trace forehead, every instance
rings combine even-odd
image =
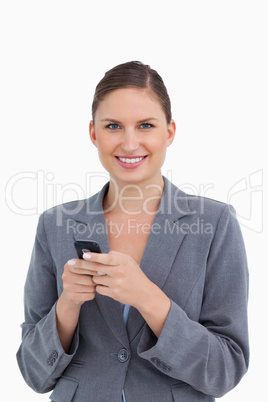
[[[145,117],[152,117],[151,114],[157,116],[161,115],[165,116],[160,103],[155,94],[149,89],[146,89],[133,87],[131,88],[123,88],[115,90],[106,95],[104,99],[100,103],[98,108],[96,112],[96,119],[105,117],[114,118],[118,118],[120,115],[122,120],[123,117],[136,117],[141,118],[141,114],[145,115]],[[109,114],[109,116],[105,115]]]

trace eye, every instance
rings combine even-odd
[[[143,129],[148,129],[153,127],[153,125],[149,123],[142,123],[140,127]]]
[[[118,124],[114,123],[112,123],[106,126],[106,127],[111,130],[115,130],[120,128]]]

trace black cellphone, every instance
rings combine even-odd
[[[99,245],[96,241],[92,241],[76,240],[74,244],[79,259],[83,259],[83,254],[87,252],[101,253],[101,250]]]

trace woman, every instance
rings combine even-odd
[[[67,203],[47,211],[41,215],[25,288],[25,321],[22,325],[23,337],[17,356],[19,366],[26,381],[35,391],[43,393],[54,389],[50,399],[59,402],[78,401],[111,402],[132,401],[213,401],[232,389],[241,379],[248,367],[247,307],[248,275],[244,246],[233,208],[223,203],[200,197],[186,195],[161,175],[167,147],[173,142],[176,126],[171,117],[170,101],[164,83],[156,71],[139,62],[130,62],[118,66],[107,72],[96,88],[89,131],[91,140],[97,148],[101,162],[110,175],[110,180],[99,193],[86,200]],[[83,259],[76,258],[74,240],[93,240],[99,243],[102,253],[84,252]]]

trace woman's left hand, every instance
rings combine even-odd
[[[116,251],[111,251],[107,254],[89,253],[84,254],[83,258],[91,263],[88,264],[88,274],[93,275],[93,281],[96,285],[96,292],[102,295],[110,297],[124,304],[135,307],[140,313],[156,336],[160,336],[170,309],[171,301],[165,293],[156,285],[148,279],[139,266],[130,256]]]
[[[139,306],[150,292],[150,288],[155,285],[148,279],[139,266],[130,256],[116,251],[111,251],[107,254],[89,253],[84,254],[83,258],[87,261],[90,261],[90,270],[93,275],[93,281],[96,285],[96,292],[104,296],[108,296],[124,304],[133,306],[139,309]]]

